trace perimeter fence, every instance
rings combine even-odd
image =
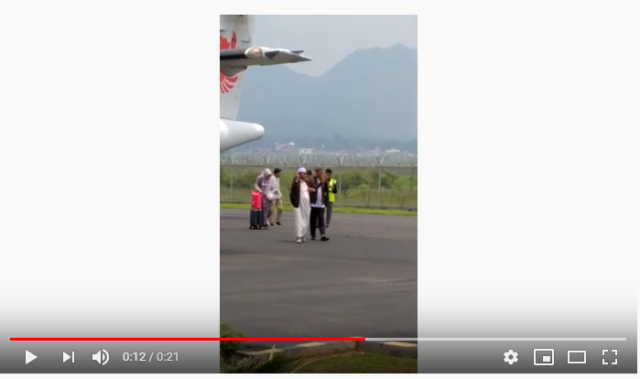
[[[417,209],[417,157],[398,153],[386,154],[271,154],[237,153],[229,156],[221,156],[220,186],[222,203],[248,203],[257,177],[266,167],[272,170],[277,167],[282,169],[280,184],[284,197],[284,202],[288,203],[289,188],[297,169],[303,167],[313,170],[319,167],[324,169],[332,168],[333,178],[337,180],[336,206],[399,209]]]

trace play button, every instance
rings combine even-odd
[[[27,350],[25,350],[25,365],[27,365],[39,357]]]

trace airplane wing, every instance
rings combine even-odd
[[[312,59],[302,55],[303,50],[296,50],[276,49],[261,47],[252,47],[248,49],[233,49],[220,51],[220,68],[222,73],[231,77],[246,69],[250,66],[262,66],[295,63],[309,61]]]

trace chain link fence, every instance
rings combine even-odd
[[[338,187],[335,206],[398,209],[417,209],[417,156],[402,153],[354,154],[301,154],[271,153],[267,154],[245,153],[237,153],[229,156],[221,156],[220,186],[222,203],[249,203],[250,195],[258,175],[266,168],[273,169],[277,167],[282,169],[280,184],[284,197],[283,201],[287,204],[289,189],[297,169],[301,166],[311,170],[319,167],[324,169],[331,168]]]

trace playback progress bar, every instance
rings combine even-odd
[[[621,337],[623,338],[529,338],[525,337],[517,338],[373,338],[365,337],[365,341],[373,341],[382,342],[386,341],[409,342],[626,342],[627,338]]]

